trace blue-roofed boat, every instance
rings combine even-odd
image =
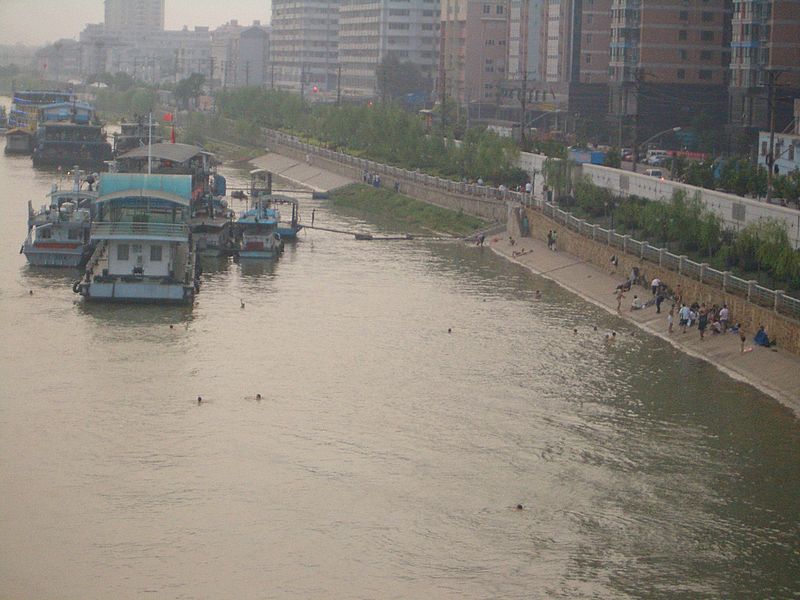
[[[88,104],[74,101],[52,103],[39,108],[38,126],[34,137],[33,162],[34,166],[57,165],[65,166],[74,165],[90,168],[101,169],[112,157],[112,150],[102,126],[97,120],[94,108]]]
[[[32,203],[28,201],[28,234],[21,250],[31,265],[38,266],[79,268],[91,254],[92,244],[90,234],[91,223],[97,192],[92,190],[82,190],[83,172],[76,170],[73,174],[71,185],[63,187],[54,184],[48,196],[48,203],[37,212],[33,210]]]
[[[289,220],[279,220],[277,229],[283,241],[293,241],[297,239],[298,232],[303,228],[299,221],[299,204],[297,199],[287,196],[272,193],[272,173],[263,169],[250,170],[251,182],[250,193],[253,200],[259,199],[266,202],[273,207],[277,208],[277,205],[285,205],[289,207],[291,212]]]
[[[31,155],[34,149],[34,138],[40,116],[39,109],[44,106],[55,103],[70,102],[75,96],[70,92],[65,92],[49,90],[14,90],[11,108],[8,114],[7,123],[8,128],[5,151],[6,154],[22,154]]]
[[[97,246],[87,265],[84,277],[73,285],[73,291],[92,301],[143,302],[191,304],[199,287],[199,272],[189,226],[192,180],[190,175],[152,175],[136,173],[110,173],[101,178],[96,215],[91,228],[91,239]]]
[[[115,168],[122,172],[143,172],[149,169],[152,173],[175,174],[184,174],[192,176],[192,198],[190,224],[197,253],[201,256],[217,257],[231,254],[234,250],[234,238],[233,223],[235,215],[224,198],[226,194],[226,178],[215,171],[218,161],[214,155],[197,146],[178,143],[157,143],[149,146],[138,147],[119,156],[115,162]]]
[[[239,252],[239,258],[255,258],[264,259],[277,258],[283,250],[283,242],[278,231],[278,224],[280,220],[279,210],[271,207],[267,200],[255,200],[252,208],[243,212],[237,221],[237,228],[241,237]]]

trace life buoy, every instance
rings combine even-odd
[[[79,280],[73,283],[72,289],[74,293],[80,293],[81,280]]]

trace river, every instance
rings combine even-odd
[[[321,231],[305,231],[278,262],[235,263],[227,260],[207,263],[196,307],[86,305],[70,289],[76,274],[28,267],[18,251],[25,236],[26,202],[41,204],[55,174],[33,170],[27,157],[0,157],[0,327],[0,597],[17,599],[158,598],[454,598],[790,598],[800,592],[800,425],[791,413],[762,394],[491,253],[489,249],[432,241],[368,242]],[[302,213],[324,226],[391,234],[392,229],[301,195]],[[605,347],[603,335],[616,330],[618,342]]]

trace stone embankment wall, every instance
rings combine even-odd
[[[688,303],[727,304],[730,310],[732,323],[741,323],[750,341],[760,325],[764,325],[771,339],[776,339],[779,348],[800,355],[800,323],[761,306],[748,302],[746,298],[728,293],[716,287],[701,283],[697,280],[623,252],[602,242],[590,239],[567,228],[534,209],[525,209],[529,219],[531,235],[535,238],[546,241],[548,230],[557,230],[558,250],[571,254],[608,272],[612,272],[611,256],[617,255],[619,262],[616,271],[621,282],[626,279],[635,265],[648,282],[658,276],[672,291],[680,284],[683,299]],[[509,228],[514,229],[515,221],[509,220]],[[608,290],[611,295],[615,290]]]
[[[314,150],[308,151],[283,142],[273,135],[267,133],[267,150],[304,162],[308,154],[312,159],[313,163],[321,168],[345,175],[356,180],[361,181],[364,170],[379,174],[381,178],[383,187],[391,189],[396,181],[400,183],[400,192],[408,196],[448,209],[458,211],[493,222],[507,223],[508,202],[494,198],[466,195],[434,188],[423,181],[430,176],[353,157],[347,157],[351,162],[344,162],[331,158],[327,158]]]

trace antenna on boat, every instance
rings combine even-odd
[[[151,154],[152,146],[152,112],[149,113],[148,136],[148,175],[152,174],[151,173],[151,160],[152,156]]]

